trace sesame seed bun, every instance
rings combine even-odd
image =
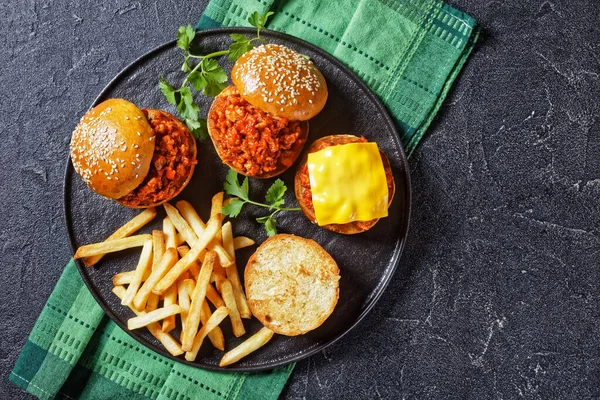
[[[234,65],[231,76],[233,81],[243,98],[256,107],[270,114],[292,120],[308,120],[318,114],[324,107],[328,96],[327,86],[324,77],[311,61],[304,56],[284,46],[275,44],[267,44],[255,48],[242,55]]]
[[[246,265],[245,274],[245,286],[249,307],[254,316],[267,328],[282,335],[293,336],[304,334],[319,327],[332,313],[338,301],[340,272],[336,263],[329,253],[313,240],[287,234],[278,234],[268,239],[259,246]]]
[[[132,103],[122,99],[109,99],[93,108],[83,116],[73,132],[70,149],[72,162],[76,171],[90,188],[102,196],[113,199],[117,199],[129,193],[141,184],[149,170],[155,145],[150,139],[154,137],[154,132],[142,111]]]
[[[196,162],[196,146],[195,139],[185,125],[171,114],[161,110],[140,109],[132,103],[122,99],[109,99],[93,108],[83,116],[73,133],[71,143],[71,159],[75,170],[92,190],[105,197],[116,201],[125,206],[133,208],[146,208],[161,204],[177,196],[190,181]]]
[[[309,153],[315,152],[331,145],[340,145],[360,141],[359,137],[353,135],[340,134],[336,135],[332,135],[321,138],[312,143],[301,160],[296,171],[294,182],[295,193],[299,206],[309,220],[314,223],[317,224],[314,208],[308,204],[305,195],[305,189],[302,185],[303,174],[305,173]],[[357,234],[370,230],[380,219],[374,219],[369,221],[355,221],[344,224],[331,224],[320,226],[331,231],[343,234]],[[380,149],[380,153],[385,171],[387,176],[392,174],[389,159]],[[391,205],[395,192],[395,183],[392,177],[391,184],[391,189],[388,185],[388,205]],[[332,142],[325,146],[325,142]]]

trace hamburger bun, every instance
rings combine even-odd
[[[171,199],[181,192],[190,179],[196,163],[196,146],[194,138],[184,124],[172,115],[161,110],[140,109],[131,102],[121,99],[109,99],[94,107],[83,116],[73,132],[70,149],[71,157],[74,168],[88,186],[98,194],[132,208],[144,208],[159,205]],[[174,143],[162,140],[166,135],[184,142],[188,151],[185,155],[172,149]],[[170,151],[169,164],[159,160],[160,156]],[[171,175],[174,179],[164,178]],[[166,167],[170,168],[175,171],[168,171]]]
[[[356,142],[365,140],[353,135],[340,134],[338,135],[332,135],[321,138],[312,143],[306,152],[297,168],[294,181],[295,194],[300,207],[308,219],[315,224],[317,223],[313,206],[307,202],[305,195],[306,187],[302,182],[307,178],[302,176],[308,173],[306,167],[309,153],[315,152],[331,145],[339,145]],[[355,221],[344,224],[333,224],[323,225],[322,227],[331,231],[343,234],[355,234],[364,232],[372,228],[380,219],[374,219],[369,221]],[[380,153],[385,171],[387,176],[392,174],[390,162],[385,154],[380,149]],[[391,203],[395,193],[395,184],[392,178],[388,186],[388,207]]]
[[[70,148],[73,165],[76,171],[91,189],[102,196],[113,199],[117,199],[129,193],[141,184],[149,170],[155,145],[153,139],[154,133],[148,121],[142,111],[131,102],[121,99],[109,99],[94,107],[83,116],[73,133]]]
[[[288,336],[294,336],[304,334],[319,327],[333,312],[339,297],[339,268],[331,256],[318,244],[311,240],[288,234],[278,234],[268,239],[258,247],[247,263],[245,271],[245,286],[248,303],[252,313],[264,326],[277,333]]]
[[[288,140],[282,140],[279,150],[272,152],[272,147],[260,141],[266,137],[265,132],[258,130],[257,136],[240,130],[238,139],[232,139],[232,132],[238,134],[235,118],[239,118],[237,112],[232,117],[226,109],[231,103],[232,98],[241,97],[238,89],[232,85],[223,90],[214,100],[209,111],[207,121],[208,131],[218,155],[224,163],[242,175],[258,178],[269,178],[279,175],[289,168],[298,158],[306,142],[309,131],[309,121],[289,122],[288,126],[298,127],[300,132],[288,148],[283,148]],[[254,119],[260,122],[265,120],[276,121],[281,121],[280,117],[273,117],[256,107],[250,105],[246,102],[246,106],[242,103],[244,113],[251,114]],[[219,120],[224,113],[227,126],[219,125],[224,120]]]
[[[256,107],[270,114],[290,120],[309,120],[319,113],[325,105],[328,95],[327,85],[322,74],[308,58],[284,46],[275,44],[267,44],[255,48],[242,55],[235,64],[231,74],[232,80],[243,98]]]

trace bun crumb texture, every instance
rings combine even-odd
[[[245,285],[249,306],[255,317],[268,328],[277,333],[289,336],[301,335],[317,328],[332,314],[339,297],[339,268],[331,256],[317,243],[312,240],[288,234],[278,234],[266,240],[256,251],[248,262],[245,272]]]

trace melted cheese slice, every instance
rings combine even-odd
[[[329,224],[343,224],[354,221],[365,221],[388,216],[388,189],[384,167],[378,147],[376,143],[350,143],[342,145],[330,146],[308,155],[307,163],[317,224],[321,226]]]

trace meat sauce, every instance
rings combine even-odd
[[[161,112],[155,112],[152,119],[148,118],[150,124],[154,132],[155,150],[148,174],[142,183],[135,190],[118,200],[127,206],[140,206],[158,203],[171,198],[179,191],[190,175],[190,170],[197,162],[194,152],[195,146],[193,138],[184,127],[175,122],[169,115]],[[148,117],[147,111],[143,110],[144,114]]]
[[[246,175],[259,177],[279,169],[284,169],[292,165],[301,150],[305,140],[302,136],[302,130],[299,122],[273,116],[253,106],[245,100],[237,93],[219,97],[213,106],[213,110],[210,114],[209,124],[213,141],[217,144],[219,154],[223,161]]]
[[[315,211],[312,199],[312,194],[307,162],[301,166],[300,173],[300,184],[302,188],[302,200],[304,204],[314,216]],[[357,137],[355,138],[349,138],[346,143],[325,139],[321,141],[313,148],[311,148],[310,152],[316,152],[330,146],[352,143],[364,143],[368,142],[366,138],[362,137]],[[388,193],[391,193],[393,189],[393,177],[390,165],[386,162],[386,158],[382,156],[388,189]],[[353,221],[352,224],[359,229],[364,230],[368,229],[377,220],[371,220],[369,221]]]

